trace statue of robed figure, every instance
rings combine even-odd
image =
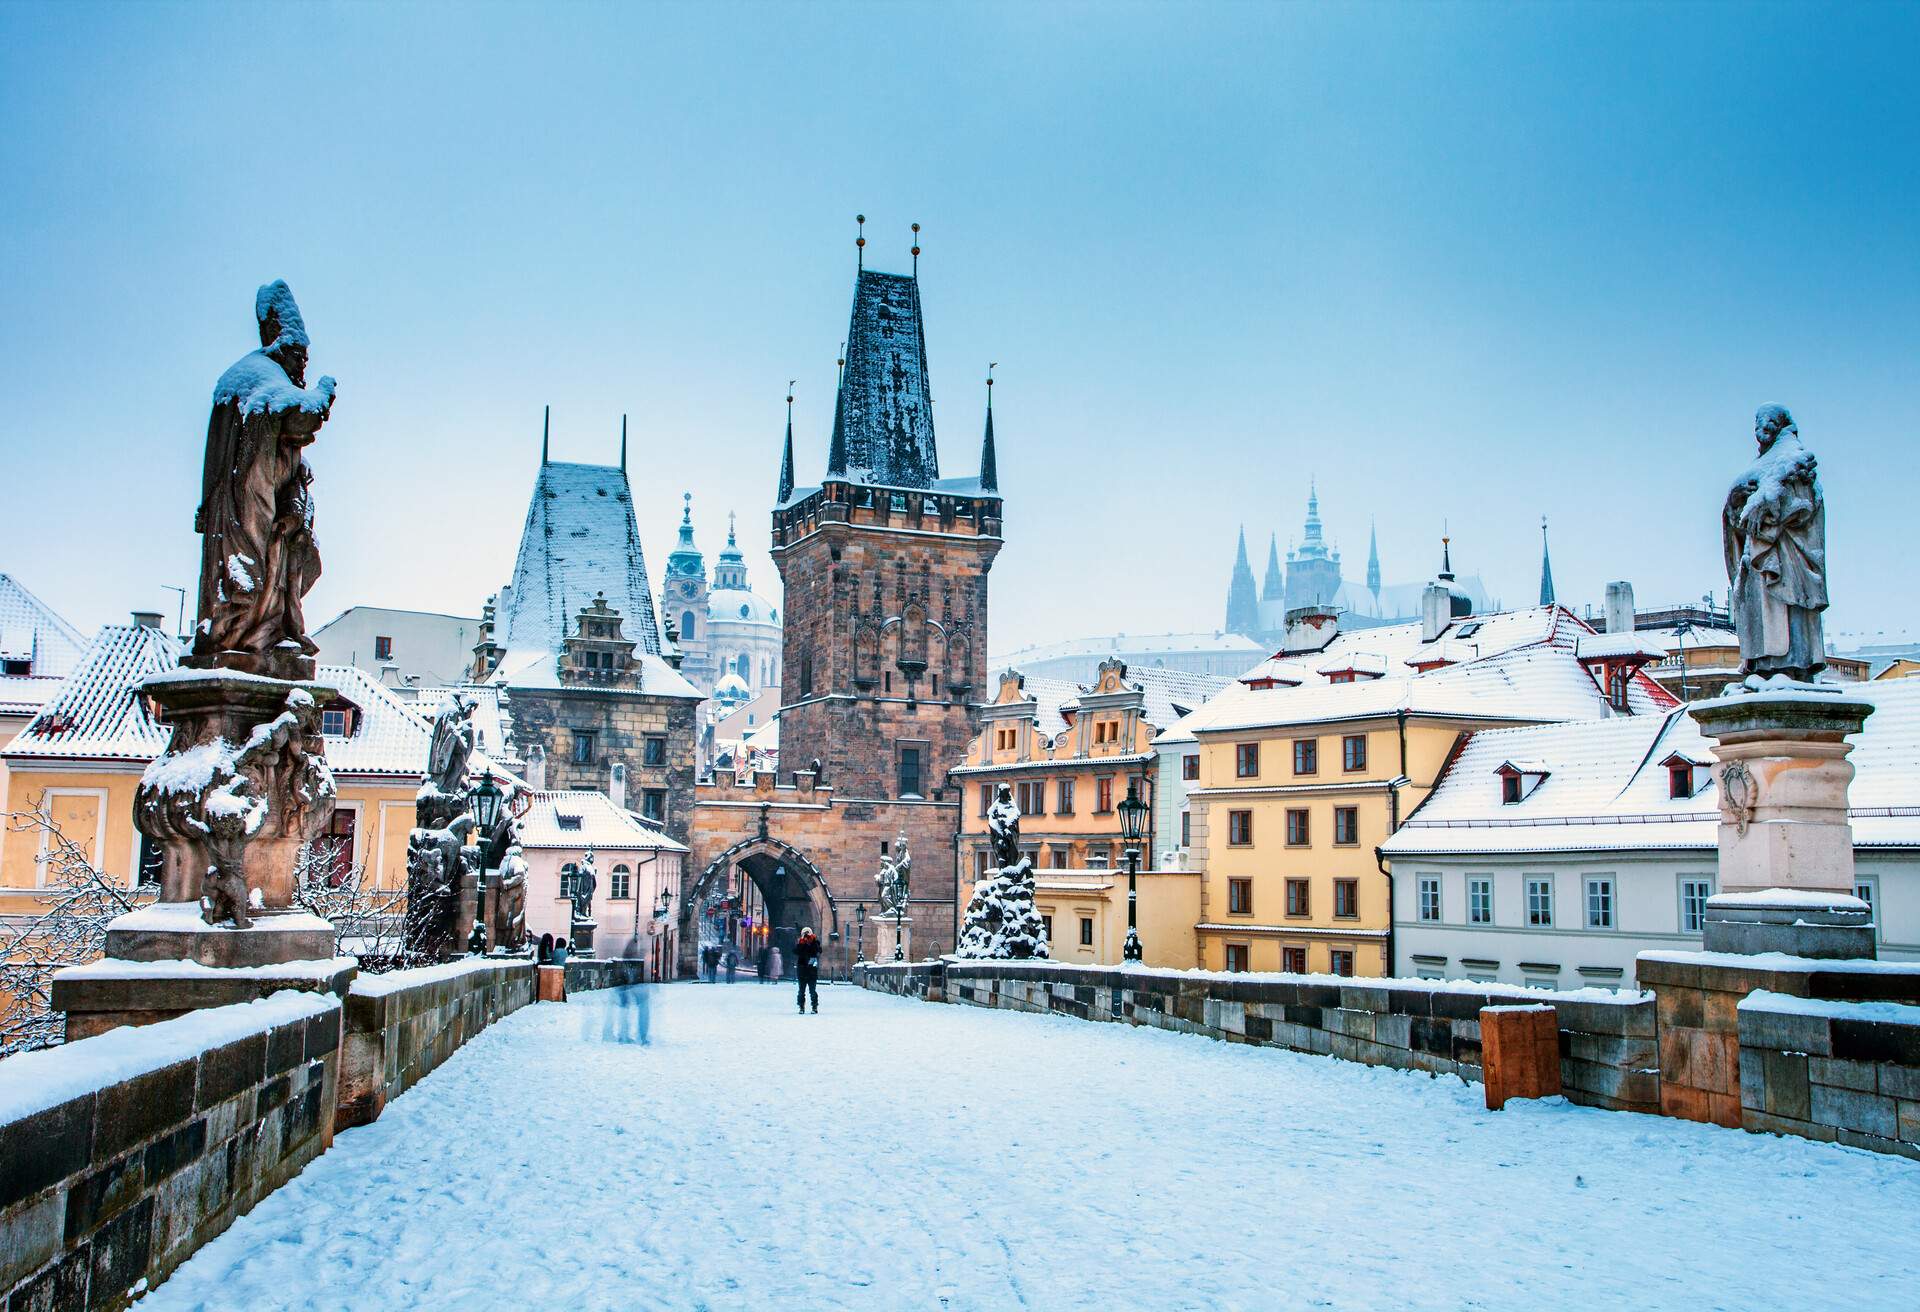
[[[323,375],[312,389],[304,383],[310,340],[288,284],[277,280],[258,289],[255,308],[261,347],[229,367],[216,385],[207,436],[202,493],[194,528],[203,535],[196,631],[190,661],[195,666],[239,669],[284,678],[310,678],[317,649],[305,631],[302,599],[322,571],[313,528],[311,473],[302,455],[328,417],[335,393],[335,379]]]
[[[1731,588],[1730,609],[1740,642],[1743,675],[1811,682],[1825,666],[1822,614],[1829,602],[1826,578],[1824,504],[1813,454],[1804,446],[1791,415],[1783,406],[1761,406],[1754,420],[1758,454],[1731,486],[1723,513],[1723,545]]]

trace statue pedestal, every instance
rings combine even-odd
[[[127,962],[191,962],[210,968],[255,968],[277,964],[330,959],[334,956],[335,934],[331,922],[299,909],[259,910],[248,929],[206,923],[196,902],[159,902],[117,917],[109,923],[106,936],[106,957]]]
[[[1871,958],[1875,953],[1870,909],[1854,895],[1854,858],[1846,795],[1854,773],[1847,737],[1860,732],[1873,704],[1846,697],[1837,685],[1792,685],[1760,691],[1741,691],[1693,704],[1690,714],[1717,746],[1715,774],[1720,803],[1718,895],[1708,900],[1703,943],[1707,951],[1746,953],[1777,952],[1812,958]]]
[[[594,945],[597,922],[590,919],[582,921],[573,921],[570,926],[568,941],[570,956],[589,957],[594,956]]]
[[[909,917],[897,923],[890,915],[877,920],[878,929],[876,953],[874,960],[882,963],[897,960],[911,960],[912,921]]]

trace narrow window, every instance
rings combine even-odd
[[[1516,804],[1522,800],[1522,780],[1518,774],[1509,773],[1502,776],[1502,798],[1503,804]]]
[[[800,695],[804,697],[813,694],[813,664],[811,654],[802,656],[800,672]]]
[[[1286,813],[1286,843],[1290,846],[1308,846],[1310,841],[1309,812],[1304,809],[1289,809]]]
[[[1670,781],[1670,798],[1677,799],[1690,798],[1693,794],[1693,767],[1689,764],[1677,763],[1669,767]]]
[[[667,803],[667,791],[660,789],[647,789],[642,792],[642,814],[645,819],[656,824],[664,824],[666,819]]]
[[[643,743],[643,765],[651,767],[664,767],[667,763],[667,739],[663,736],[648,736]]]
[[[1290,917],[1306,917],[1310,915],[1309,882],[1305,879],[1290,878],[1286,882],[1286,915]]]
[[[1062,779],[1057,782],[1056,792],[1057,801],[1056,812],[1061,815],[1070,815],[1074,813],[1074,781],[1070,779]]]
[[[1352,951],[1347,949],[1333,949],[1330,953],[1330,972],[1337,976],[1350,977],[1354,975],[1354,955]]]
[[[1247,743],[1236,745],[1236,778],[1256,778],[1259,773],[1259,743]]]
[[[919,748],[904,746],[899,749],[898,766],[898,796],[919,796],[921,792],[921,757]]]
[[[1358,843],[1358,817],[1357,807],[1343,806],[1334,809],[1334,843],[1339,844],[1352,845]]]
[[[383,661],[390,660],[392,656],[393,645],[391,636],[375,636],[374,645],[374,651],[375,659]]]
[[[1283,972],[1303,975],[1307,972],[1307,949],[1302,946],[1289,946],[1283,948],[1282,960]]]
[[[1439,876],[1420,876],[1418,883],[1418,919],[1424,922],[1438,922],[1441,918],[1441,882]]]
[[[1243,973],[1249,971],[1249,946],[1244,944],[1226,944],[1225,949],[1225,970],[1230,973]]]
[[[1109,776],[1101,776],[1096,781],[1096,813],[1107,813],[1113,811],[1113,778]]]
[[[1348,772],[1361,772],[1367,770],[1367,739],[1365,735],[1351,735],[1343,738],[1342,743],[1343,769]]]
[[[1553,926],[1553,883],[1550,876],[1529,876],[1526,881],[1527,914],[1529,927],[1546,928]]]
[[[1474,925],[1490,925],[1492,921],[1492,881],[1490,877],[1470,877],[1468,881],[1468,922]]]
[[[1339,918],[1358,918],[1357,879],[1335,879],[1334,884],[1334,917]]]
[[[1050,944],[1053,938],[1053,918],[1050,914],[1041,916],[1044,936]]]
[[[1180,847],[1191,847],[1191,812],[1183,811],[1180,817]]]
[[[1247,878],[1233,878],[1228,881],[1229,902],[1228,911],[1234,914],[1252,914],[1252,880]]]
[[[573,763],[582,765],[593,764],[596,759],[596,736],[594,732],[575,730],[572,735]]]
[[[1588,878],[1586,882],[1586,921],[1588,929],[1614,929],[1614,891],[1612,878]]]
[[[1185,754],[1182,760],[1182,776],[1184,780],[1196,782],[1199,778],[1199,769],[1200,759],[1198,754]]]
[[[1317,739],[1304,739],[1293,742],[1293,773],[1297,775],[1309,775],[1317,773]]]
[[[1080,945],[1090,947],[1094,944],[1094,922],[1091,918],[1081,917],[1079,923],[1080,928],[1079,935]]]
[[[1712,896],[1712,881],[1702,878],[1682,879],[1680,887],[1681,921],[1682,932],[1692,934],[1703,932],[1707,899]]]
[[[616,865],[611,872],[609,894],[612,899],[625,900],[631,898],[631,872],[626,865]]]
[[[1233,810],[1228,813],[1228,843],[1233,846],[1245,846],[1252,844],[1252,814],[1250,810]]]

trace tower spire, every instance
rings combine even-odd
[[[1284,580],[1281,569],[1277,544],[1277,534],[1270,533],[1269,556],[1262,584],[1261,601],[1284,601],[1285,595]]]
[[[1551,572],[1550,556],[1548,545],[1548,525],[1547,518],[1544,514],[1541,519],[1542,547],[1542,560],[1539,602],[1541,606],[1552,606],[1556,604],[1555,590]]]
[[[549,463],[550,417],[550,404],[543,408],[543,430],[541,462],[543,466]]]
[[[980,485],[983,491],[997,492],[997,459],[993,423],[992,402],[993,370],[998,362],[990,362],[986,382],[986,416],[980,468]]]
[[[865,219],[864,214],[858,214],[856,218],[858,233],[856,241],[857,259],[857,271],[864,271],[864,247],[866,243],[864,236],[864,225]]]
[[[914,237],[911,251],[913,262],[913,275],[917,280],[917,271],[918,259],[921,253],[918,235],[922,226],[915,221],[911,226]]]
[[[1235,562],[1231,576],[1227,604],[1225,628],[1227,632],[1243,634],[1259,632],[1258,603],[1254,580],[1248,559],[1243,523],[1239,530]]]
[[[1369,549],[1366,582],[1374,602],[1374,615],[1379,616],[1379,596],[1382,585],[1382,579],[1377,547],[1377,526],[1370,516]]]
[[[622,413],[619,467],[623,473],[627,470],[627,415]]]
[[[787,398],[787,417],[783,456],[779,480],[778,504],[783,504],[791,498],[794,486],[793,442],[792,423],[793,390],[796,380],[789,380]]]

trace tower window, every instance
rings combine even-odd
[[[681,615],[680,637],[682,641],[693,641],[696,635],[696,624],[694,612],[688,609]]]

